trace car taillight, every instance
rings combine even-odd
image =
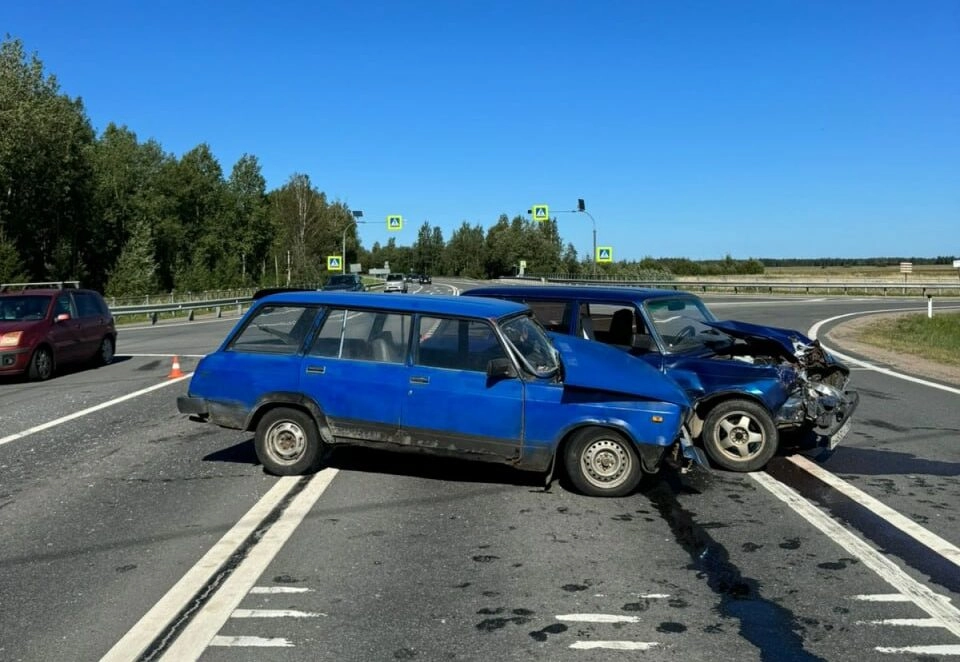
[[[22,333],[21,331],[16,331],[12,332],[8,332],[0,335],[0,347],[11,347],[19,345]]]

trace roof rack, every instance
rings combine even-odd
[[[34,289],[75,289],[80,288],[80,281],[77,280],[73,281],[58,281],[40,282],[18,283],[8,283],[0,284],[0,292],[20,291]]]

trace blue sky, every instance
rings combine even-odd
[[[3,4],[0,31],[22,39],[71,96],[81,96],[98,131],[114,120],[179,156],[203,141],[210,145],[226,173],[244,152],[258,156],[270,189],[303,171],[328,197],[365,212],[359,235],[366,247],[395,235],[401,245],[412,243],[423,221],[442,227],[446,239],[463,221],[488,227],[503,213],[513,216],[543,202],[553,211],[572,210],[581,197],[596,221],[598,244],[613,247],[616,260],[679,255],[697,259],[768,257],[960,256],[960,3],[955,0],[865,1],[519,1],[285,2],[35,0]],[[584,214],[559,213],[560,235],[584,256],[591,251],[591,222]],[[386,215],[403,214],[404,232],[387,233]]]

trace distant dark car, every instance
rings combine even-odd
[[[96,291],[75,287],[68,283],[25,283],[0,286],[0,375],[27,374],[29,379],[48,380],[62,364],[90,362],[95,365],[102,365],[112,362],[116,345],[116,332],[114,320],[102,296]]]
[[[644,474],[656,473],[663,464],[706,462],[681,432],[689,412],[689,399],[675,383],[641,361],[625,361],[618,350],[576,338],[549,336],[525,306],[503,301],[467,297],[306,292],[287,292],[259,299],[216,351],[202,358],[189,384],[188,395],[177,398],[179,412],[224,427],[255,432],[254,449],[266,472],[281,475],[306,474],[318,469],[327,449],[341,445],[358,445],[500,463],[528,471],[563,473],[578,490],[589,495],[615,497],[632,493]]]
[[[343,275],[335,275],[330,277],[326,284],[322,286],[322,291],[364,291],[365,287],[359,274],[345,274]]]
[[[405,275],[405,281],[408,282],[416,282],[418,277],[418,275],[414,273],[409,273]]]
[[[432,284],[432,277],[428,274],[420,274],[418,279],[420,284]]]
[[[761,469],[777,451],[780,441],[779,430],[791,429],[814,433],[831,449],[848,433],[850,417],[860,401],[857,392],[845,390],[850,370],[822,348],[820,344],[797,331],[733,321],[719,321],[699,298],[689,293],[651,289],[571,286],[500,286],[467,290],[465,295],[501,298],[527,304],[546,329],[614,345],[651,365],[681,384],[693,402],[695,415],[689,422],[691,436],[700,442],[714,464],[735,472]]]

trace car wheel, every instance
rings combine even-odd
[[[112,338],[106,335],[102,340],[95,358],[96,365],[103,366],[112,362],[114,356],[115,348],[114,342]]]
[[[317,426],[311,416],[301,410],[289,408],[276,408],[266,413],[257,426],[255,438],[255,448],[258,459],[268,473],[275,475],[298,475],[307,473],[315,468],[319,463],[322,451],[322,444]]]
[[[48,379],[52,376],[54,365],[52,353],[47,347],[40,347],[35,350],[29,365],[28,374],[29,379],[34,380],[43,381]]]
[[[639,458],[631,443],[620,434],[612,430],[601,428],[585,428],[576,432],[566,446],[564,461],[567,475],[574,487],[582,493],[590,496],[615,497],[627,495],[637,487],[642,476],[642,471]]]
[[[741,472],[755,471],[766,465],[776,452],[779,443],[777,430],[767,410],[757,403],[747,400],[735,399],[724,401],[716,405],[707,415],[704,421],[702,438],[705,451],[713,462],[724,469]]]

